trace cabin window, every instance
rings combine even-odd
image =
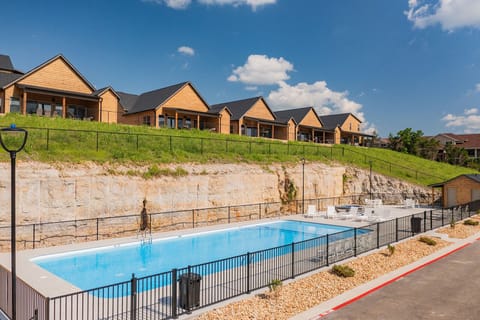
[[[142,124],[145,125],[151,126],[149,125],[151,125],[150,120],[150,115],[146,115],[148,116],[143,116],[143,120]]]
[[[182,129],[183,127],[183,120],[182,118],[178,118],[178,123],[177,128]]]
[[[158,118],[158,126],[160,127],[164,127],[165,125],[165,117],[163,115],[159,115]]]
[[[191,119],[189,118],[185,118],[184,128],[186,128],[190,129],[191,127]]]
[[[36,114],[37,112],[38,103],[35,101],[27,101],[26,112],[28,114]]]
[[[175,118],[172,117],[168,117],[167,120],[167,127],[170,128],[175,128]]]
[[[10,112],[13,113],[20,113],[20,99],[15,97],[11,97],[10,100]]]
[[[86,108],[82,106],[70,105],[69,104],[67,111],[67,117],[70,118],[79,119],[83,119],[85,116],[86,118]]]

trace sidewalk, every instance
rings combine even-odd
[[[294,320],[303,320],[307,319],[312,320],[323,319],[362,319],[367,318],[372,319],[376,319],[375,315],[360,314],[367,311],[364,310],[368,296],[379,291],[386,291],[389,285],[403,279],[408,276],[417,276],[416,272],[435,264],[435,267],[439,267],[444,269],[448,269],[447,258],[469,247],[474,247],[468,250],[480,250],[480,242],[476,241],[480,239],[480,234],[478,233],[466,239],[449,239],[453,244],[440,250],[433,254],[401,268],[380,277],[370,282],[359,286],[300,314],[289,319]],[[417,296],[410,294],[400,296],[395,293],[390,291],[387,299],[391,299],[395,300],[397,305],[403,306],[404,309],[410,308],[417,301],[424,296],[429,297],[431,293],[439,290],[431,289],[429,284],[421,279],[415,283],[416,290],[419,284],[424,287],[419,289]],[[480,264],[480,254],[468,255],[464,254],[461,259],[466,260],[458,262],[458,257],[455,257],[458,265],[455,270],[454,274],[459,274],[461,267]],[[459,282],[463,281],[471,283],[472,280],[468,274],[461,274],[463,278],[455,280],[455,286],[461,289],[464,284]],[[376,309],[385,307],[378,298],[374,301],[370,301],[370,309],[374,311]],[[445,272],[436,272],[429,275],[444,279],[445,277]],[[402,311],[400,315],[402,319],[409,318]],[[429,307],[434,307],[435,300],[431,299]],[[439,234],[430,231],[428,234],[439,236]],[[348,313],[347,317],[343,318],[342,313]],[[391,314],[387,312],[389,319],[393,319]],[[474,262],[466,261],[473,258]],[[475,317],[480,316],[476,313]],[[348,308],[348,311],[342,312]],[[446,292],[442,292],[444,296]],[[407,285],[407,282],[402,285]],[[413,293],[413,290],[408,291]]]

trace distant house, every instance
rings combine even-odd
[[[340,114],[337,114],[321,116],[319,117],[324,126],[325,129],[335,131],[335,139],[334,144],[368,145],[370,145],[374,137],[373,135],[366,134],[361,132],[361,120],[351,113],[344,113]]]
[[[263,97],[255,97],[246,99],[221,103],[211,106],[211,110],[219,110],[223,108],[228,108],[232,114],[230,121],[230,133],[235,134],[253,137],[263,137],[284,140],[289,140],[295,132],[295,123],[293,118],[286,120],[278,120],[266,102]]]
[[[480,175],[476,174],[464,174],[443,182],[430,185],[433,189],[437,188],[441,188],[442,202],[443,207],[449,207],[468,203],[476,200],[480,200]]]
[[[327,129],[323,128],[323,124],[312,106],[302,108],[283,110],[274,112],[274,113],[279,121],[288,121],[288,119],[293,118],[296,124],[295,131],[293,138],[288,140],[307,141],[311,141],[321,143],[333,143],[335,139],[335,130]]]
[[[25,73],[14,69],[10,57],[0,54],[0,113],[10,113],[33,114],[46,117],[55,116],[66,118],[86,119],[104,122],[117,122],[117,117],[124,112],[119,102],[119,98],[115,91],[109,87],[98,90],[62,55],[58,55],[43,63],[37,67]]]
[[[444,160],[445,147],[448,145],[452,145],[461,148],[463,148],[467,151],[469,158],[476,159],[480,159],[480,134],[460,134],[446,133],[442,133],[431,137],[439,142],[440,146],[438,156],[439,160]]]
[[[208,130],[226,134],[230,133],[230,121],[231,113],[226,107],[213,109],[206,102],[195,88],[190,82],[183,82],[178,84],[136,95],[122,92],[118,92],[121,105],[125,108],[125,112],[119,121],[121,123],[135,125],[145,125],[160,128],[187,129],[193,128],[201,130]]]

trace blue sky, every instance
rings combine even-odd
[[[73,1],[59,0],[37,1],[15,0],[2,4],[2,26],[0,53],[10,55],[16,68],[26,72],[61,52],[97,89],[109,85],[117,90],[136,94],[190,80],[208,103],[213,104],[260,95],[264,96],[273,110],[310,106],[314,106],[319,114],[352,112],[364,121],[364,130],[384,136],[406,128],[423,131],[426,136],[443,132],[480,133],[480,0],[160,0],[93,0]]]

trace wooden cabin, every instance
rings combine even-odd
[[[290,119],[286,122],[278,120],[266,102],[263,97],[255,97],[246,99],[222,103],[211,106],[211,110],[218,110],[224,108],[228,108],[231,112],[232,115],[230,121],[230,133],[235,134],[253,137],[262,137],[283,140],[288,140],[294,133],[295,124],[293,119]]]
[[[295,123],[295,130],[289,138],[289,140],[306,141],[321,143],[333,143],[334,139],[335,131],[323,128],[323,125],[321,121],[313,107],[304,107],[306,108],[291,109],[274,112],[279,121],[292,118]]]
[[[431,189],[440,188],[441,192],[442,206],[444,207],[448,207],[465,204],[476,200],[480,200],[480,174],[464,174],[443,182],[430,185]]]
[[[145,125],[158,128],[191,129],[208,130],[225,134],[229,134],[230,130],[230,118],[231,114],[228,108],[215,109],[211,109],[195,88],[190,82],[184,82],[137,95],[122,92],[118,92],[122,106],[125,108],[126,112],[118,122],[133,125]]]
[[[333,144],[337,144],[365,145],[369,145],[375,136],[367,134],[361,132],[361,120],[357,117],[351,113],[343,113],[341,114],[337,114],[321,116],[319,117],[324,126],[325,129],[330,130],[335,132]]]
[[[29,114],[48,117],[54,116],[68,118],[91,120],[113,123],[117,122],[118,117],[124,112],[120,104],[119,97],[112,88],[108,87],[98,90],[62,55],[57,55],[35,68],[25,73],[15,70],[9,56],[0,56],[0,113],[7,113],[16,112],[25,115]]]

